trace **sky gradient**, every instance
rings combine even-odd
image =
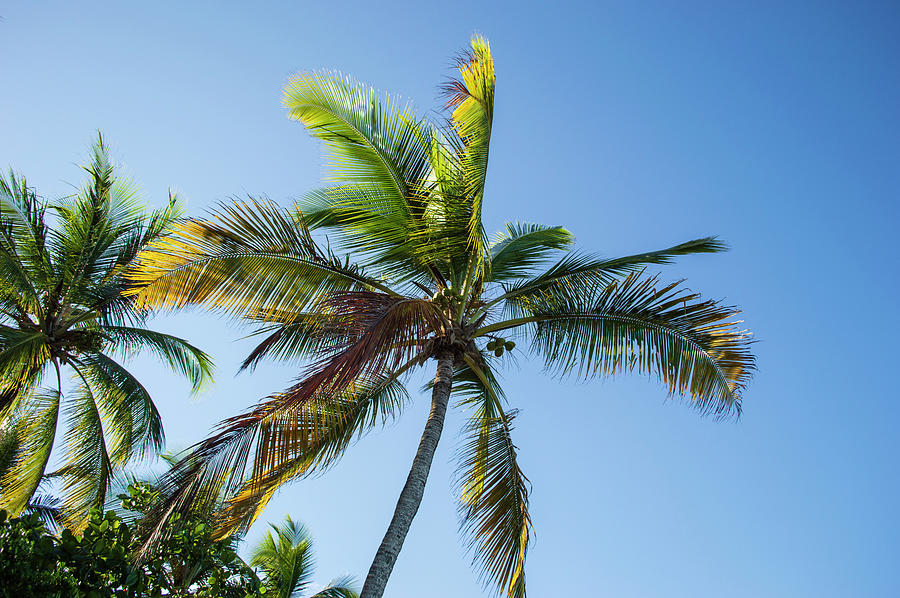
[[[531,596],[711,597],[900,596],[897,432],[896,343],[898,192],[900,188],[900,11],[895,3],[784,2],[676,3],[585,2],[323,3],[65,3],[12,1],[0,6],[0,47],[3,87],[0,97],[0,167],[15,167],[46,198],[69,193],[97,129],[102,130],[119,165],[139,183],[149,204],[163,205],[169,187],[180,192],[193,216],[232,196],[267,196],[284,205],[320,183],[326,167],[319,144],[285,116],[280,91],[291,73],[333,68],[412,101],[421,114],[439,109],[438,87],[452,72],[452,58],[477,30],[490,39],[496,64],[497,92],[484,221],[489,232],[516,220],[569,227],[580,248],[612,256],[654,250],[713,233],[731,245],[730,253],[687,257],[661,270],[664,280],[687,278],[689,288],[743,307],[745,324],[755,332],[759,371],[744,396],[742,419],[733,424],[700,417],[654,381],[634,375],[587,383],[550,379],[537,362],[522,358],[503,375],[509,401],[520,409],[515,438],[523,468],[533,484],[531,504],[536,537],[527,565]],[[287,513],[309,525],[317,541],[319,583],[347,572],[363,580],[408,470],[428,408],[423,376],[409,383],[417,398],[398,423],[364,438],[327,475],[285,487],[250,534],[252,540]],[[212,425],[290,383],[299,365],[274,362],[235,377],[237,366],[252,344],[234,323],[196,311],[158,317],[151,326],[186,337],[217,358],[217,385],[197,397],[149,357],[131,362],[163,412],[169,449],[180,450],[202,438]],[[420,510],[386,591],[389,598],[485,596],[457,534],[452,464],[462,419],[451,412]]]

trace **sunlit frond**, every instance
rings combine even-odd
[[[483,36],[475,35],[471,40],[471,51],[458,59],[459,77],[445,85],[445,92],[448,97],[447,106],[452,109],[451,122],[462,143],[462,151],[459,159],[471,212],[468,224],[468,243],[470,254],[469,269],[474,276],[480,276],[484,267],[484,252],[487,242],[482,223],[482,210],[493,115],[495,77],[493,60],[488,42]]]
[[[467,357],[465,366],[456,376],[464,381],[463,403],[471,409],[465,440],[459,451],[458,482],[461,494],[461,528],[468,537],[468,543],[475,556],[475,562],[486,584],[494,585],[509,598],[525,598],[525,577],[524,568],[532,527],[528,507],[529,483],[518,464],[516,450],[511,438],[512,422],[516,412],[504,412],[502,404],[502,389],[485,361],[478,362],[475,357]]]
[[[428,164],[424,150],[410,124],[419,121],[408,106],[401,107],[398,100],[389,96],[380,96],[370,87],[337,74],[315,73],[304,73],[293,76],[284,90],[284,102],[289,118],[302,122],[312,135],[324,141],[332,159],[334,181],[346,184],[370,184],[378,187],[387,195],[392,196],[396,206],[401,207],[409,193],[409,186],[424,179],[428,171]]]
[[[303,592],[311,583],[315,562],[313,556],[311,535],[304,525],[294,521],[288,516],[280,526],[270,525],[270,530],[251,553],[250,565],[263,571],[266,588],[277,598],[288,598],[296,592]]]
[[[321,249],[316,245],[302,221],[272,203],[252,200],[223,206],[208,220],[188,220],[177,225],[175,233],[154,244],[141,255],[138,266],[128,276],[139,287],[138,302],[143,305],[168,308],[201,304],[240,316],[253,316],[276,311],[300,311],[323,294],[357,288],[375,288],[387,291],[379,282],[368,277],[358,268]]]
[[[28,503],[37,489],[44,474],[55,437],[59,413],[60,395],[58,391],[38,390],[19,400],[14,418],[0,423],[4,429],[3,434],[7,450],[5,471],[0,472],[0,489],[0,507],[14,514],[21,513]]]

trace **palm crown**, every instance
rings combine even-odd
[[[293,520],[288,516],[280,526],[270,524],[270,530],[253,549],[250,564],[262,573],[263,585],[266,589],[265,597],[288,598],[301,595],[310,588],[315,565],[312,538],[305,526]],[[357,598],[358,594],[352,587],[352,579],[345,577],[334,580],[326,587],[314,594],[309,598]]]
[[[0,506],[16,514],[25,508],[41,482],[56,437],[62,402],[68,425],[64,437],[63,467],[54,474],[62,477],[67,498],[62,508],[70,524],[79,527],[91,506],[102,506],[113,470],[149,450],[161,448],[164,436],[159,414],[145,387],[117,361],[117,355],[126,355],[142,348],[151,350],[198,387],[210,376],[211,363],[207,355],[179,338],[143,328],[146,313],[123,293],[129,284],[122,274],[145,245],[160,238],[180,213],[174,196],[164,209],[148,213],[142,209],[135,186],[116,175],[102,137],[98,137],[86,170],[89,182],[75,194],[51,205],[38,197],[22,177],[12,172],[0,179],[0,361],[0,424],[10,450],[0,475]],[[74,374],[74,388],[63,403],[62,367]],[[43,385],[49,369],[52,382]]]
[[[174,497],[158,509],[156,532],[163,530],[166,515],[212,495],[210,489],[224,483],[231,497],[220,519],[223,532],[252,523],[278,486],[331,465],[357,436],[398,414],[409,398],[402,384],[405,374],[433,359],[437,362],[429,419],[396,511],[364,585],[362,597],[381,595],[419,502],[452,392],[469,416],[459,472],[463,528],[484,577],[510,596],[525,596],[524,564],[531,531],[527,480],[518,464],[512,438],[513,410],[509,409],[495,374],[516,339],[530,340],[530,352],[543,358],[552,372],[590,377],[634,369],[657,376],[671,392],[686,395],[701,412],[726,416],[739,411],[740,393],[754,368],[746,334],[734,325],[735,310],[642,273],[647,264],[667,264],[676,256],[725,249],[715,238],[699,239],[658,251],[611,259],[573,250],[573,235],[561,227],[514,223],[490,240],[481,223],[493,112],[494,68],[487,40],[475,36],[470,52],[459,60],[459,77],[445,85],[449,118],[441,125],[422,120],[396,99],[336,74],[302,74],[290,79],[283,98],[289,114],[325,143],[332,159],[332,184],[311,193],[291,211],[257,199],[222,206],[211,218],[182,221],[176,239],[160,242],[144,255],[132,278],[143,286],[139,300],[156,308],[203,304],[261,324],[263,339],[243,364],[250,368],[264,357],[303,359],[308,363],[295,385],[222,424],[169,478]],[[317,229],[331,234],[325,248],[312,236]]]

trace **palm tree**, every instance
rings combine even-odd
[[[459,77],[446,84],[449,117],[444,124],[429,124],[390,96],[380,97],[370,88],[342,76],[316,73],[295,76],[284,90],[287,113],[325,143],[334,165],[332,184],[313,192],[291,211],[258,199],[224,205],[210,217],[182,222],[176,239],[155,244],[142,258],[134,279],[143,286],[139,299],[153,308],[204,305],[260,324],[264,338],[243,364],[250,369],[264,356],[307,361],[296,384],[221,424],[166,480],[174,493],[158,511],[147,548],[165,528],[166,517],[210,496],[209,488],[225,483],[230,498],[218,521],[223,532],[251,524],[280,485],[325,469],[360,435],[397,415],[410,399],[401,382],[415,369],[435,360],[430,414],[392,519],[363,586],[362,598],[380,597],[421,500],[452,393],[469,416],[459,470],[461,526],[484,578],[509,596],[525,596],[524,564],[531,536],[527,479],[519,466],[512,438],[515,410],[509,408],[495,373],[521,340],[530,340],[530,353],[544,360],[552,373],[590,378],[633,370],[658,377],[671,394],[685,395],[700,412],[725,417],[739,412],[741,392],[755,367],[748,336],[732,318],[739,310],[700,297],[677,282],[664,284],[643,272],[647,265],[668,264],[677,256],[725,249],[714,237],[694,240],[665,249],[620,258],[605,258],[572,249],[573,235],[563,227],[515,223],[489,241],[481,221],[493,109],[494,67],[487,40],[475,36],[470,51],[459,60]],[[313,236],[315,230],[332,234],[324,248]]]
[[[271,525],[271,529],[253,550],[249,564],[263,573],[262,585],[267,589],[265,595],[275,598],[288,598],[302,594],[310,585],[314,567],[311,536],[305,527],[287,516],[285,522],[279,526]],[[347,578],[331,581],[330,585],[309,598],[358,598],[358,593],[350,587],[351,580]]]
[[[63,396],[63,369],[75,376],[72,390],[66,392],[63,413],[68,425],[63,437],[63,467],[54,474],[62,479],[66,498],[62,508],[70,526],[79,527],[91,506],[102,506],[113,471],[132,459],[162,447],[164,436],[160,416],[146,389],[117,359],[147,348],[198,387],[210,377],[211,362],[208,356],[182,339],[144,328],[147,312],[123,294],[129,284],[122,274],[145,245],[161,238],[181,212],[173,195],[165,208],[147,213],[142,208],[135,185],[116,175],[101,135],[97,137],[89,164],[84,167],[89,179],[77,193],[51,204],[41,199],[22,177],[12,172],[0,179],[0,426],[9,436],[7,446],[14,447],[0,481],[0,506],[15,515],[25,509],[42,480],[56,439]]]

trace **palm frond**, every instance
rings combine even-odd
[[[34,514],[38,515],[48,529],[55,532],[61,529],[62,516],[61,501],[59,498],[51,494],[44,493],[39,490],[33,496],[22,513],[29,514]]]
[[[489,281],[498,282],[521,277],[530,274],[535,266],[545,261],[551,255],[570,246],[575,237],[563,227],[534,224],[508,223],[505,231],[496,237],[490,248],[491,255]]]
[[[154,244],[140,256],[138,266],[129,273],[130,280],[138,286],[138,304],[148,306],[170,308],[201,304],[239,316],[251,316],[279,311],[300,311],[325,293],[357,288],[373,288],[391,292],[356,267],[317,247],[304,223],[272,203],[252,199],[223,206],[208,220],[188,220],[177,225],[175,232]]]
[[[412,279],[427,283],[437,279],[435,270],[440,271],[449,254],[459,251],[458,242],[448,229],[445,216],[440,204],[418,186],[400,201],[375,185],[350,184],[320,189],[306,194],[297,208],[311,228],[320,228],[336,232],[336,244],[343,250],[353,253],[359,262],[368,264],[379,271],[383,277],[400,282]]]
[[[309,586],[315,564],[313,556],[311,535],[306,527],[288,517],[280,526],[270,525],[271,529],[251,553],[250,565],[262,570],[265,575],[265,585],[278,598],[288,598],[296,592],[302,592]]]
[[[508,311],[511,315],[519,314],[519,304],[533,296],[539,296],[544,293],[564,293],[576,288],[582,287],[589,290],[612,282],[622,276],[641,271],[648,265],[663,265],[672,263],[675,257],[698,253],[714,253],[724,251],[728,247],[714,237],[707,237],[690,241],[661,250],[616,258],[603,258],[577,252],[570,252],[545,272],[526,280],[521,280],[509,285],[504,285],[504,294],[492,303],[505,300]]]
[[[260,425],[259,439],[249,479],[229,498],[221,519],[222,530],[246,529],[262,512],[275,491],[286,482],[324,472],[340,458],[351,444],[372,429],[396,419],[409,399],[406,389],[395,376],[358,382],[343,392],[331,397],[321,397],[292,408]]]
[[[47,337],[42,330],[29,326],[23,329],[0,325],[0,416],[19,395],[25,396],[40,382],[45,364],[49,362],[51,355]]]
[[[516,450],[511,438],[512,424],[516,411],[504,412],[502,404],[502,390],[486,361],[467,356],[465,365],[458,374],[467,384],[461,389],[464,404],[473,409],[466,427],[466,439],[459,452],[458,482],[461,493],[461,530],[469,537],[468,544],[474,555],[476,565],[486,583],[494,585],[509,598],[525,598],[524,568],[532,527],[528,506],[529,483],[518,464]]]
[[[15,418],[1,423],[6,451],[4,471],[0,472],[0,507],[13,514],[21,513],[31,499],[38,487],[44,474],[54,442],[59,414],[60,396],[58,391],[38,389],[32,392],[26,397],[21,398],[17,406]]]
[[[289,118],[302,122],[312,135],[324,141],[331,156],[334,180],[340,183],[376,185],[387,195],[392,197],[396,207],[401,210],[409,191],[409,186],[425,178],[429,169],[426,154],[409,123],[418,122],[409,106],[400,107],[398,100],[389,96],[379,96],[372,88],[337,74],[303,73],[292,77],[285,88],[283,99]]]
[[[480,274],[483,261],[483,248],[487,245],[481,219],[484,188],[486,179],[493,112],[495,77],[493,60],[487,39],[475,34],[471,40],[471,51],[461,56],[458,62],[459,77],[445,85],[445,92],[448,97],[447,106],[452,109],[451,122],[463,144],[463,151],[460,160],[466,187],[466,194],[471,203],[471,215],[468,227],[468,240],[476,276]]]
[[[108,431],[110,448],[109,456],[113,466],[121,467],[135,456],[144,457],[150,452],[160,451],[164,444],[164,433],[161,417],[146,388],[125,368],[103,353],[83,355],[81,360],[81,370],[90,384],[93,395],[99,408],[104,425]]]
[[[107,490],[112,480],[113,463],[109,453],[99,401],[92,392],[86,377],[82,375],[82,382],[69,399],[66,414],[69,424],[64,439],[64,466],[56,472],[63,479],[63,518],[65,526],[74,530],[80,530],[87,521],[87,514],[92,507],[101,508],[104,503]]]
[[[524,317],[490,325],[481,329],[480,334],[521,326],[531,326],[533,334],[532,349],[544,356],[548,366],[561,375],[576,373],[580,376],[609,375],[628,370],[655,374],[668,388],[670,393],[689,396],[694,406],[703,413],[713,412],[721,418],[740,411],[740,395],[755,370],[755,359],[749,350],[750,334],[738,327],[739,322],[733,319],[740,310],[707,300],[683,288],[680,282],[659,286],[656,278],[631,274],[623,282],[565,293],[545,293],[522,303]]]
[[[46,245],[47,226],[45,222],[46,205],[27,184],[25,179],[10,171],[6,177],[0,176],[0,279],[2,286],[1,295],[14,306],[13,318],[26,318],[28,313],[41,313],[40,293],[52,277],[52,267]]]
[[[286,321],[265,326],[253,332],[250,336],[265,336],[251,352],[241,364],[241,370],[254,368],[264,358],[300,360],[321,355],[323,351],[334,351],[344,340],[344,335],[329,325],[334,314],[314,313],[305,312],[296,314],[280,314],[266,320],[278,322],[279,316],[285,317]]]
[[[309,598],[359,598],[359,591],[355,589],[356,585],[355,579],[351,576],[346,576],[339,578],[329,581],[329,585]]]
[[[126,354],[141,348],[151,349],[167,365],[187,378],[191,383],[195,392],[211,382],[214,368],[212,357],[183,339],[171,335],[142,328],[110,325],[103,327],[102,333],[112,348],[116,349]]]
[[[210,503],[222,489],[231,498],[219,526],[219,533],[225,535],[233,530],[250,524],[260,513],[277,487],[288,480],[325,468],[340,456],[355,436],[396,413],[407,393],[395,378],[411,364],[396,369],[396,375],[374,373],[335,387],[327,378],[311,382],[315,375],[307,377],[290,389],[269,399],[246,413],[221,422],[215,434],[201,443],[165,477],[161,486],[168,499],[147,518],[145,552],[163,536],[166,519],[173,513],[196,504]]]

